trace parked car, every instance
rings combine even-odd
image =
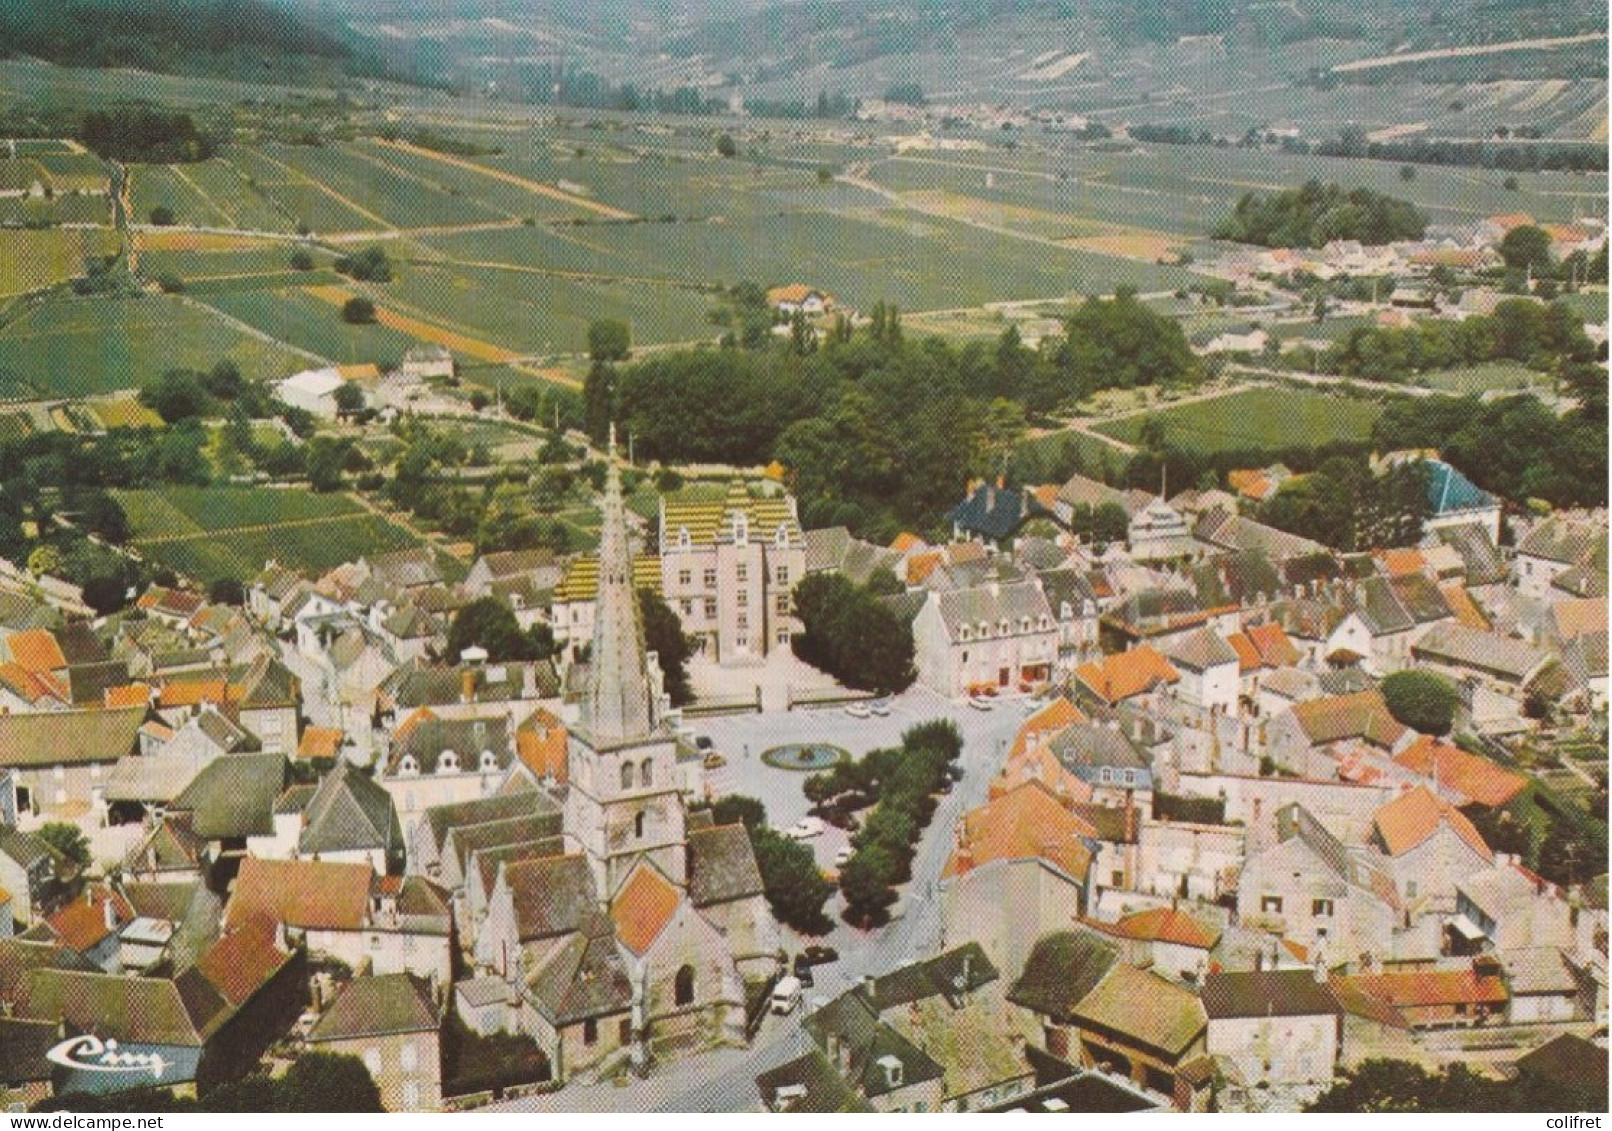
[[[712,752],[705,755],[703,761],[703,765],[706,770],[713,770],[723,768],[727,763],[727,759],[720,753]]]
[[[802,955],[813,965],[823,964],[835,961],[839,958],[837,950],[830,946],[815,944],[804,948]]]
[[[990,711],[994,709],[994,705],[989,698],[977,694],[969,696],[968,703],[971,708],[982,711]]]
[[[795,839],[808,839],[822,834],[828,825],[820,818],[807,816],[786,831],[786,835]]]
[[[791,975],[785,975],[775,986],[771,999],[771,1012],[775,1014],[789,1014],[799,1002],[803,986],[800,979]]]
[[[886,717],[890,715],[891,711],[891,699],[888,697],[882,697],[872,701],[869,705],[869,709],[873,715],[881,717]]]
[[[835,855],[834,860],[834,864],[836,868],[843,867],[850,859],[855,851],[853,846],[847,844],[840,849]]]
[[[813,987],[815,983],[812,973],[812,965],[805,955],[801,954],[794,958],[791,969],[794,977],[805,987]]]
[[[862,719],[866,719],[870,717],[873,712],[867,703],[858,701],[848,704],[844,709],[846,714],[854,718]]]

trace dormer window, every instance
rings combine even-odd
[[[969,642],[972,638],[973,634],[971,629],[966,625],[961,627],[960,632],[960,640],[963,642]]]
[[[1020,626],[1020,632],[1023,633],[1028,632],[1030,628],[1030,618],[1026,617],[1021,617]]]
[[[989,626],[987,622],[981,621],[978,625],[977,630],[981,639],[985,639],[989,637],[990,631]]]
[[[449,750],[443,752],[438,761],[438,773],[444,773],[458,772],[459,767],[459,759],[455,752]]]
[[[998,633],[1002,636],[1007,636],[1010,631],[1010,625],[1008,619],[1004,618],[998,623]]]
[[[741,512],[735,512],[733,518],[733,536],[736,543],[744,543],[748,541],[748,516]]]
[[[1050,617],[1042,616],[1039,622],[1039,626],[1042,631],[1048,630],[1051,626]]]
[[[491,772],[497,769],[497,756],[490,750],[484,750],[480,757],[480,768],[482,772]]]
[[[779,548],[787,547],[789,540],[787,526],[781,522],[777,528],[775,535],[775,543]]]
[[[688,527],[684,526],[679,528],[677,541],[679,548],[686,550],[692,548],[692,539]]]
[[[413,775],[419,773],[419,765],[416,759],[411,755],[407,755],[401,759],[399,766],[399,773],[405,775]]]

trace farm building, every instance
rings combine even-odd
[[[371,389],[379,382],[380,373],[374,364],[336,366],[300,371],[276,385],[276,395],[286,403],[325,418],[333,419],[339,414],[335,394],[344,384],[351,382]]]
[[[834,309],[835,301],[832,295],[809,287],[803,284],[792,284],[769,289],[766,296],[768,304],[782,313],[790,315],[801,313],[812,316],[828,313]]]

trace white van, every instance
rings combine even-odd
[[[802,982],[794,975],[785,975],[775,986],[771,999],[771,1012],[775,1014],[789,1014],[799,1002],[802,991]]]

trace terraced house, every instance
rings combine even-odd
[[[661,589],[688,634],[698,637],[709,656],[724,665],[759,662],[777,648],[786,648],[802,626],[792,614],[791,592],[806,572],[806,544],[792,495],[758,495],[736,480],[721,501],[660,500]]]

